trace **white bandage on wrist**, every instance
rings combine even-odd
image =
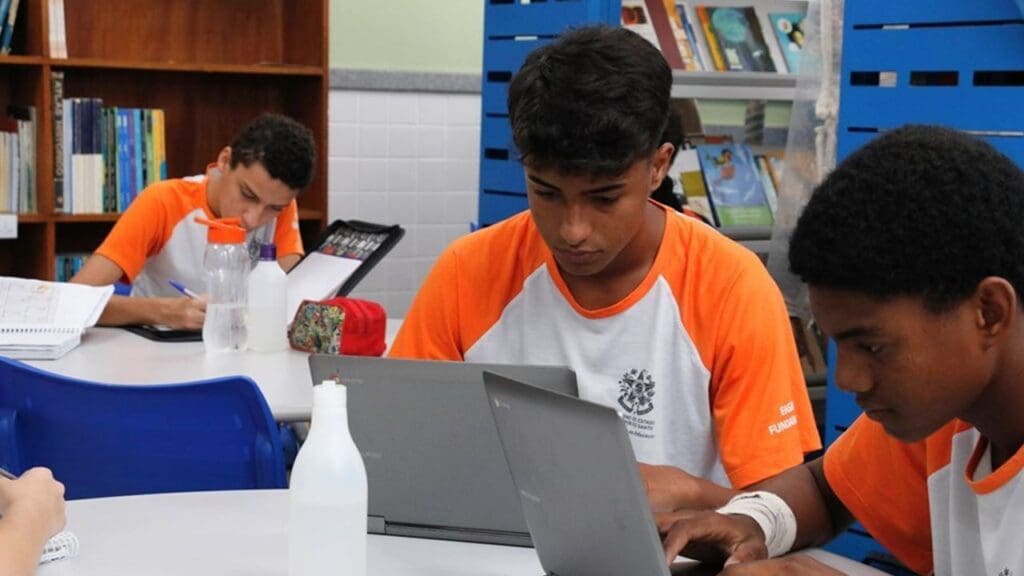
[[[740,494],[734,497],[724,506],[715,511],[721,514],[739,514],[747,516],[754,520],[764,533],[769,558],[778,557],[788,552],[794,544],[797,529],[795,516],[791,509],[782,498],[772,493],[764,491],[754,491]]]

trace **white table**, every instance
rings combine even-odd
[[[138,496],[73,501],[68,504],[68,527],[80,540],[80,551],[77,557],[54,562],[40,567],[37,576],[214,576],[287,576],[287,490],[208,492]],[[533,549],[468,543],[370,535],[368,546],[368,576],[540,576],[543,572]],[[815,549],[811,554],[848,574],[870,576],[883,574],[871,568]]]
[[[109,384],[162,384],[187,382],[227,376],[244,375],[253,379],[263,393],[275,419],[279,421],[304,421],[310,418],[312,402],[312,385],[307,354],[292,350],[268,353],[247,351],[207,356],[201,342],[156,342],[117,328],[91,328],[83,335],[82,344],[60,359],[27,362],[40,369],[71,377]],[[389,346],[397,333],[401,320],[388,319],[386,340]]]

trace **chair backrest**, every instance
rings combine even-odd
[[[17,474],[37,465],[51,468],[56,478],[65,484],[68,499],[165,492],[286,487],[280,438],[269,409],[255,382],[246,377],[229,377],[184,384],[135,386],[93,383],[49,373],[0,356],[0,465]]]

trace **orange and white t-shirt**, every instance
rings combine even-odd
[[[176,297],[181,295],[168,282],[174,280],[197,292],[205,292],[203,260],[207,242],[207,226],[195,222],[195,217],[213,218],[206,196],[206,175],[168,180],[148,186],[127,208],[96,252],[112,260],[124,271],[125,279],[132,284],[132,296],[161,296]],[[296,204],[294,199],[273,221],[248,233],[247,238],[251,254],[258,258],[258,244],[274,242],[278,256],[304,253],[299,233]]]
[[[824,470],[829,485],[850,512],[883,545],[912,570],[920,574],[988,576],[1024,575],[1024,548],[1021,537],[1024,523],[1024,447],[993,472],[988,442],[972,425],[954,420],[921,442],[907,444],[888,436],[880,424],[861,416],[825,453]]]
[[[670,465],[723,484],[744,487],[803,462],[804,453],[820,446],[787,312],[778,289],[756,256],[701,222],[666,210],[666,226],[659,250],[649,273],[629,295],[610,307],[587,311],[574,300],[528,211],[455,241],[440,257],[417,296],[389,353],[395,357],[570,366],[576,373],[582,397],[620,410],[639,462]]]

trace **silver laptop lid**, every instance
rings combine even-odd
[[[620,576],[624,574],[669,575],[660,540],[648,503],[628,436],[618,415],[610,408],[542,389],[496,374],[485,372],[483,376],[490,406],[508,465],[520,497],[524,515],[542,566],[548,574],[558,576]]]
[[[485,369],[528,380],[564,394],[577,395],[575,373],[563,367],[481,364],[322,355],[313,355],[309,360],[313,383],[335,377],[348,387],[349,424],[353,438],[363,455],[369,486],[369,508],[371,532],[381,532],[381,517],[385,533],[498,543],[529,544],[527,529],[487,403],[482,378]]]

